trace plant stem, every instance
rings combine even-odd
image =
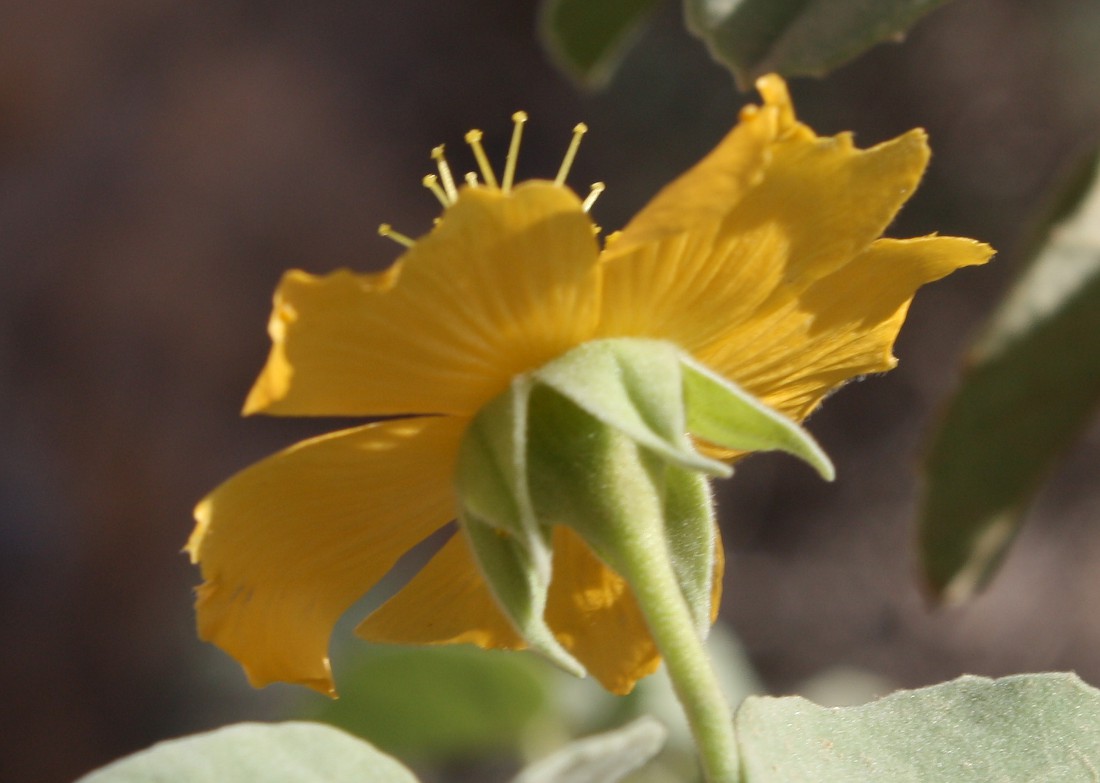
[[[622,563],[624,574],[634,591],[655,643],[661,654],[678,698],[686,714],[700,757],[705,779],[709,783],[739,783],[741,776],[732,712],[725,698],[708,654],[696,628],[672,567],[664,541],[646,541],[644,536],[624,536],[632,540],[625,548],[631,550]]]

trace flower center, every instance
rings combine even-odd
[[[475,128],[466,133],[465,141],[471,148],[481,176],[480,181],[477,172],[470,171],[465,174],[464,180],[466,187],[487,187],[499,190],[506,194],[512,191],[523,129],[529,116],[521,110],[512,114],[513,130],[502,177],[498,180],[482,144],[483,132]],[[445,210],[458,199],[459,191],[452,171],[444,153],[444,144],[432,148],[431,157],[436,163],[438,174],[430,173],[422,178],[422,183],[437,199]],[[574,127],[572,137],[553,183],[558,186],[564,186],[580,145],[581,140],[588,129],[584,123],[579,123]],[[379,234],[407,247],[414,246],[415,240],[384,223],[378,227]],[[591,184],[589,192],[582,204],[583,211],[588,212],[606,187],[603,182]]]

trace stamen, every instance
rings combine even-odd
[[[591,185],[590,191],[588,195],[585,199],[582,205],[582,209],[584,212],[588,212],[599,196],[606,188],[605,182],[598,182]]]
[[[381,224],[378,229],[379,235],[392,240],[406,247],[411,248],[416,242],[409,237],[392,229],[389,224]]]
[[[440,186],[437,175],[429,174],[422,179],[422,184],[434,194],[444,208],[450,206],[451,202],[441,186]]]
[[[472,172],[467,172],[465,175],[465,181],[469,187],[478,187],[479,185],[478,179],[476,173]]]
[[[503,182],[501,189],[506,193],[510,192],[513,182],[523,128],[528,118],[527,114],[522,111],[517,111],[511,116],[514,123],[513,133],[506,160]]]
[[[468,132],[465,136],[465,140],[471,147],[476,159],[484,181],[489,186],[495,188],[499,186],[481,143],[483,136],[482,131],[474,129]]]
[[[457,191],[451,170],[444,156],[444,145],[440,145],[432,149],[431,157],[436,160],[442,182],[443,188],[450,202],[453,203],[457,198]]]
[[[582,138],[589,128],[583,123],[578,123],[573,130],[573,135],[557,175],[553,183],[559,186],[563,185],[573,163]]]

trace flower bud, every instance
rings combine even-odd
[[[539,369],[515,378],[509,389],[482,409],[473,420],[460,448],[457,476],[460,519],[486,579],[504,612],[532,647],[574,673],[583,673],[581,665],[561,646],[543,618],[550,583],[552,527],[564,524],[577,532],[606,564],[635,587],[658,558],[669,562],[700,636],[704,636],[711,622],[717,536],[707,476],[729,476],[732,468],[697,451],[691,435],[736,451],[783,450],[805,459],[831,480],[832,463],[801,427],[702,365],[668,341],[616,337],[585,343]]]

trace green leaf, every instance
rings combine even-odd
[[[924,689],[900,692],[860,707],[824,708],[798,697],[775,698],[750,697],[738,711],[735,719],[742,755],[744,783],[856,783],[860,781],[888,781],[892,783],[991,783],[995,781],[1039,783],[1096,782],[1100,765],[1100,693],[1071,674],[1040,674],[1009,677],[997,680],[969,676]]]
[[[464,645],[422,648],[383,646],[357,646],[354,655],[342,665],[341,700],[324,700],[310,716],[359,735],[386,752],[411,760],[453,760],[517,751],[536,721],[544,721],[550,695],[547,677],[553,671],[533,657],[498,651],[487,651]]]
[[[637,38],[656,5],[656,0],[545,0],[541,9],[539,28],[542,40],[553,58],[563,70],[585,87],[596,88],[603,86],[608,82],[622,58]]]
[[[77,783],[254,783],[259,780],[268,783],[416,783],[416,777],[400,763],[363,741],[332,727],[313,723],[289,722],[278,724],[243,723],[205,733],[159,743],[148,749],[110,764],[81,778]]]
[[[896,40],[923,15],[943,4],[947,0],[684,0],[689,29],[704,40],[712,55],[732,70],[741,89],[749,89],[757,76],[773,72],[786,76],[812,75],[822,76],[881,41]]]
[[[619,729],[596,736],[576,741],[526,768],[514,779],[512,783],[615,783],[632,771],[640,767],[656,755],[663,745],[666,735],[664,727],[653,718],[643,717]]]
[[[1100,404],[1100,179],[1097,175],[1090,190],[1070,216],[1051,230],[1047,245],[1014,286],[976,348],[959,390],[949,405],[925,461],[926,489],[920,516],[920,551],[925,579],[935,595],[950,602],[965,599],[990,579],[1019,527],[1025,509],[1062,452],[1085,427]]]

